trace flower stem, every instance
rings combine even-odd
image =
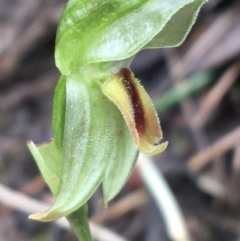
[[[70,225],[74,231],[77,236],[79,241],[93,241],[93,239],[91,235],[88,219],[87,212],[88,214],[88,206],[86,202],[83,206],[82,206],[77,210],[66,217],[70,224]]]

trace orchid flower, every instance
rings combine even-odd
[[[98,187],[102,184],[105,205],[118,194],[133,170],[139,151],[149,155],[159,154],[166,149],[168,142],[164,142],[159,120],[150,97],[129,68],[131,61],[141,49],[174,47],[182,43],[196,19],[199,9],[206,0],[134,0],[130,1],[116,0],[69,0],[63,12],[57,31],[55,54],[55,61],[61,75],[55,91],[53,111],[53,141],[36,146],[32,141],[28,143],[29,148],[34,157],[45,180],[56,198],[55,202],[50,209],[30,216],[30,218],[42,221],[52,221],[71,214],[82,207],[90,198]]]

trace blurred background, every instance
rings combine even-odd
[[[166,179],[182,211],[192,241],[240,241],[240,77],[240,2],[236,0],[210,0],[202,9],[196,23],[184,44],[180,48],[155,50],[145,50],[138,54],[132,64],[132,69],[150,94],[158,111],[165,139],[170,143],[168,149],[161,155],[154,157],[153,163]],[[54,64],[54,44],[57,24],[66,0],[0,0],[0,241],[54,241],[77,240],[72,232],[55,223],[40,223],[28,220],[27,215],[37,208],[32,199],[48,204],[52,203],[53,199],[40,174],[37,167],[26,146],[26,141],[30,139],[37,143],[51,139],[51,119],[53,92],[58,79],[59,73]],[[111,203],[108,210],[102,209],[100,189],[89,202],[89,215],[91,220],[102,228],[111,230],[121,236],[110,240],[155,241],[164,241],[171,240],[166,231],[166,225],[156,202],[146,187],[139,174],[141,168],[136,168],[132,176],[122,191]],[[96,240],[107,240],[103,233],[95,233]],[[175,240],[171,241],[187,241],[182,239]]]

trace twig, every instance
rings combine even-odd
[[[204,192],[209,194],[214,197],[216,197],[220,199],[226,199],[227,194],[228,194],[226,186],[221,183],[212,177],[208,174],[203,174],[199,176],[197,180],[198,182],[198,187],[204,191]]]
[[[36,200],[30,198],[22,194],[12,190],[8,188],[1,184],[0,185],[0,202],[5,205],[12,208],[22,211],[28,214],[32,213],[36,213],[49,208],[49,205],[46,204]],[[94,237],[101,241],[126,241],[126,240],[109,230],[93,223],[90,223],[90,225],[91,231]],[[56,221],[56,224],[65,229],[70,229],[69,225],[66,219],[64,218],[63,218]]]
[[[233,65],[226,71],[218,82],[209,92],[204,98],[201,104],[197,113],[193,118],[192,121],[192,125],[193,125],[197,128],[203,127],[204,125],[208,120],[211,116],[214,111],[220,103],[221,100],[226,93],[235,81],[240,69],[240,64],[238,61],[237,63]]]
[[[148,200],[148,196],[146,190],[142,189],[140,189],[130,194],[118,201],[111,205],[109,208],[94,215],[91,219],[94,223],[102,224],[106,222],[117,218],[123,215],[128,212],[141,207],[145,205],[146,204]]]
[[[17,7],[13,11],[12,17],[2,30],[1,28],[0,33],[2,37],[0,44],[0,61],[2,64],[1,69],[3,68],[4,72],[11,73],[18,63],[22,56],[32,48],[36,46],[41,40],[45,38],[50,31],[54,32],[59,19],[63,8],[63,4],[59,2],[51,7],[47,5],[47,0],[44,5],[43,1],[35,1],[37,0],[29,2],[27,1],[20,1]]]
[[[224,136],[220,139],[207,148],[203,150],[194,156],[189,159],[188,166],[192,171],[198,171],[215,158],[219,157],[231,148],[235,146],[240,140],[240,126]]]
[[[236,1],[236,3],[233,7],[221,14],[216,19],[206,30],[194,43],[188,50],[181,62],[179,67],[181,67],[181,64],[184,63],[185,68],[184,70],[187,74],[192,73],[197,70],[209,68],[225,61],[229,58],[237,54],[239,50],[240,45],[238,41],[234,37],[235,32],[239,34],[239,2]],[[222,49],[213,49],[222,41],[226,42],[226,44],[222,45]],[[230,39],[233,34],[233,41]]]
[[[42,191],[46,186],[46,184],[42,176],[40,174],[34,178],[26,184],[21,188],[20,192],[26,195],[32,196],[37,193],[41,193],[39,192]]]
[[[147,157],[140,154],[137,164],[137,167],[142,178],[147,187],[151,193],[164,218],[169,237],[172,241],[189,241],[190,237],[181,211],[177,203],[175,198],[161,173],[157,169],[151,159]]]
[[[234,153],[233,162],[233,171],[237,174],[235,175],[239,175],[240,169],[240,140],[236,145]]]
[[[188,97],[181,101],[180,104],[182,111],[182,112],[191,132],[193,139],[194,142],[197,150],[203,149],[206,145],[207,147],[208,141],[204,132],[201,128],[196,128],[196,127],[192,125],[191,121],[192,117],[195,112],[196,109],[195,104],[190,97]],[[176,51],[172,50],[167,52],[168,58],[168,64],[170,68],[171,78],[172,81],[175,87],[176,89],[186,77],[186,67],[185,63],[181,60],[179,56],[177,56]]]
[[[57,74],[54,72],[50,72],[36,79],[34,82],[30,83],[29,82],[21,84],[21,87],[12,88],[11,92],[6,94],[1,94],[0,99],[0,110],[3,109],[10,109],[15,107],[24,97],[35,96],[40,96],[44,94],[46,95],[48,93],[53,91],[54,87],[56,84]]]
[[[183,81],[179,84],[171,88],[169,91],[155,99],[154,100],[154,105],[158,113],[160,114],[174,105],[177,104],[184,99],[196,92],[200,90],[204,87],[209,84],[212,79],[210,78],[211,76],[209,72],[202,72],[204,73],[197,74]]]

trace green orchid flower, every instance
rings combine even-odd
[[[36,147],[33,142],[29,142],[28,146],[34,157],[45,180],[56,198],[55,202],[49,210],[29,216],[30,218],[42,221],[52,221],[71,214],[83,206],[93,194],[98,187],[102,184],[105,205],[118,194],[133,170],[139,151],[149,155],[160,153],[166,149],[168,142],[162,142],[163,136],[158,118],[151,99],[129,68],[130,63],[137,52],[147,48],[171,47],[179,45],[184,40],[195,20],[198,12],[205,0],[134,0],[130,1],[116,0],[69,0],[64,10],[59,24],[56,41],[55,58],[56,64],[62,74],[55,91],[53,114],[53,141]]]

